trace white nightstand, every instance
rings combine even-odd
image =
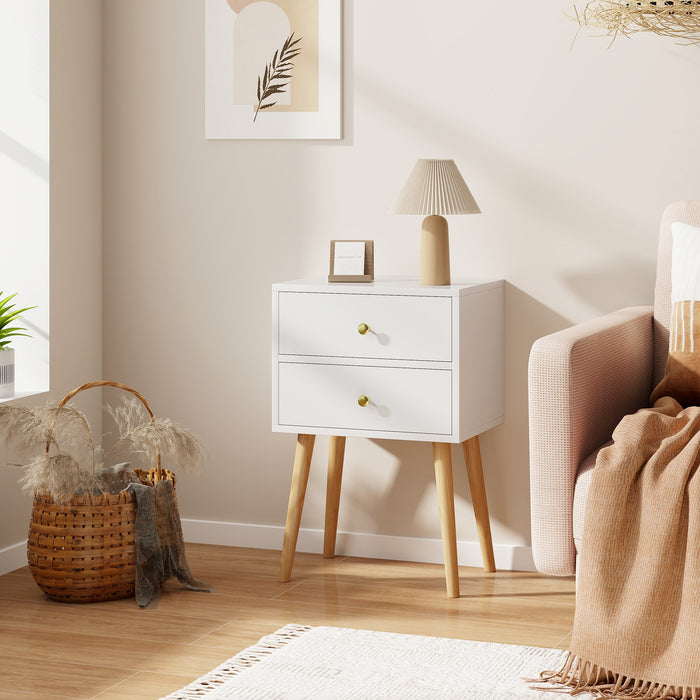
[[[272,430],[298,434],[279,579],[284,582],[290,580],[315,435],[331,435],[325,524],[324,557],[334,556],[345,441],[348,436],[432,442],[439,503],[448,596],[459,597],[452,471],[450,444],[462,442],[485,570],[495,570],[478,435],[504,421],[504,280],[468,280],[447,286],[421,287],[415,279],[379,280],[370,284],[329,284],[322,280],[300,280],[273,285],[273,323]]]

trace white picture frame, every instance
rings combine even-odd
[[[205,139],[342,139],[342,0],[205,0]],[[258,99],[264,86],[279,89],[262,101]]]

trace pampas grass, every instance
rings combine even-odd
[[[37,414],[42,422],[47,428],[45,435],[45,441],[53,444],[58,452],[73,455],[78,462],[90,462],[93,473],[100,466],[97,461],[99,451],[96,447],[92,437],[91,427],[85,415],[77,409],[69,405],[59,406],[47,404],[37,409]]]
[[[107,406],[107,410],[115,422],[119,432],[119,439],[115,446],[105,454],[111,454],[125,444],[131,451],[143,454],[150,466],[155,466],[158,453],[162,461],[170,468],[177,468],[180,472],[199,473],[206,457],[206,453],[200,441],[193,434],[174,424],[168,419],[156,418],[150,423],[142,404],[134,397],[125,397],[119,407]]]
[[[95,449],[89,424],[84,414],[73,407],[48,404],[30,409],[26,407],[0,404],[0,434],[4,435],[7,443],[22,453],[34,451],[48,442],[56,447],[60,451],[70,451],[74,449],[86,449],[93,453]]]
[[[0,404],[0,432],[5,438],[6,443],[23,454],[37,449],[41,444],[46,442],[48,426],[44,422],[36,410],[14,405]]]
[[[649,32],[661,36],[675,38],[686,44],[700,43],[700,0],[640,0],[629,2],[621,2],[614,0],[589,0],[581,10],[574,6],[575,18],[578,22],[580,28],[587,27],[604,30],[611,38],[611,45],[618,35],[628,36],[641,32]]]
[[[19,482],[24,492],[37,494],[47,493],[57,500],[69,499],[75,494],[99,494],[105,492],[98,477],[102,462],[98,459],[101,451],[94,443],[90,426],[84,414],[73,407],[50,404],[32,408],[0,404],[0,433],[7,443],[24,455],[37,454],[23,466],[24,473]],[[156,419],[152,424],[141,403],[136,399],[125,398],[120,407],[106,407],[118,426],[119,438],[115,448],[124,447],[142,456],[148,468],[155,467],[158,453],[163,462],[187,472],[198,472],[205,459],[205,450],[197,437],[166,419]]]
[[[24,467],[24,475],[20,478],[19,483],[23,491],[28,494],[49,493],[55,501],[70,500],[74,494],[87,494],[101,491],[93,472],[82,468],[79,464],[71,455],[60,453],[38,455]]]

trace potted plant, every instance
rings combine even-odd
[[[14,395],[15,372],[15,362],[14,349],[9,347],[11,337],[22,336],[30,337],[23,326],[14,325],[21,314],[35,307],[28,307],[17,310],[11,301],[17,294],[5,295],[0,291],[0,398],[6,398]]]

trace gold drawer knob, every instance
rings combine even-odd
[[[361,335],[365,335],[369,332],[370,328],[366,323],[360,323],[358,327],[358,331]]]
[[[370,398],[365,395],[361,395],[358,399],[358,404],[362,407],[367,407],[370,402]]]

